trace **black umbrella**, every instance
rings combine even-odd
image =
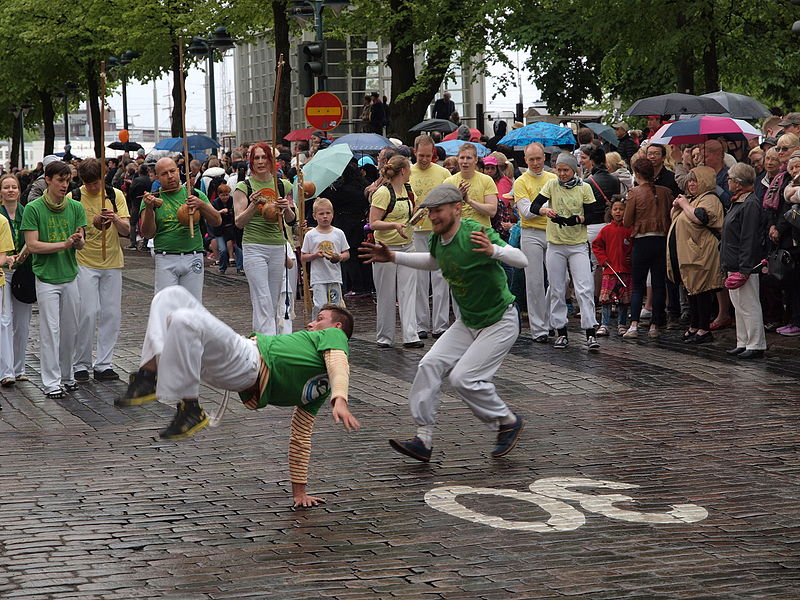
[[[135,142],[124,142],[116,141],[106,146],[110,149],[124,151],[137,151],[144,148],[143,146]]]
[[[676,93],[644,98],[637,101],[623,114],[641,116],[653,115],[718,114],[725,113],[726,109],[720,102],[712,98]]]
[[[749,96],[721,91],[701,95],[701,97],[710,98],[718,101],[727,110],[720,116],[728,116],[734,118],[754,120],[770,116],[771,114],[767,107],[757,100]]]
[[[458,126],[449,120],[439,119],[429,119],[421,122],[409,129],[409,132],[430,132],[434,131],[450,133],[456,130]]]

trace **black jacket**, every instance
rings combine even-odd
[[[587,177],[585,183],[589,186],[593,193],[595,198],[595,203],[584,206],[584,212],[586,219],[586,224],[595,224],[604,223],[606,211],[610,206],[612,196],[620,193],[620,183],[618,179],[609,173],[605,166],[596,166],[592,171],[589,177]]]
[[[659,173],[655,178],[653,182],[655,185],[659,185],[667,188],[673,193],[673,197],[677,197],[683,193],[683,192],[677,184],[674,172],[668,169],[663,165]]]
[[[720,263],[725,272],[738,272],[747,273],[766,256],[766,235],[765,218],[759,201],[755,194],[751,191],[743,201],[732,203],[729,212],[725,215],[721,238],[721,250]]]
[[[639,149],[639,147],[630,135],[628,134],[618,140],[617,151],[625,161],[626,163],[630,164],[630,159]]]

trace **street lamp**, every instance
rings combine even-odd
[[[56,97],[63,100],[64,121],[65,153],[70,152],[69,109],[69,96],[75,94],[79,89],[77,84],[70,81],[64,82],[64,89],[56,94]]]
[[[344,7],[350,4],[349,0],[293,0],[292,7],[289,11],[289,15],[298,20],[303,26],[313,14],[315,25],[315,41],[319,42],[323,42],[323,22],[322,15],[324,7],[329,7],[338,15]],[[319,91],[325,91],[326,83],[326,78],[325,73],[317,75],[319,83]],[[322,65],[325,62],[323,56]]]
[[[25,169],[24,131],[24,119],[33,108],[33,106],[29,101],[25,101],[20,106],[12,105],[10,111],[15,118],[19,120],[20,134],[20,168]]]
[[[119,57],[113,56],[109,57],[107,63],[110,70],[114,70],[122,66],[128,65],[135,59],[140,57],[139,53],[132,50],[128,50]],[[127,74],[125,69],[121,69],[123,115],[123,129],[127,130],[129,126],[128,119],[127,94]]]
[[[225,27],[217,27],[212,36],[207,38],[197,37],[193,37],[187,50],[190,55],[198,58],[207,57],[207,65],[209,81],[209,97],[210,137],[216,141],[217,137],[216,108],[216,96],[214,70],[215,51],[219,50],[222,54],[235,46],[235,41],[230,35]],[[216,154],[215,148],[212,152]]]

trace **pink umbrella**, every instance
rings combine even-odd
[[[483,134],[478,130],[474,128],[470,128],[470,141],[475,142],[479,142],[480,138]],[[442,137],[442,141],[456,140],[458,131],[457,130],[452,132],[443,138]]]
[[[651,138],[650,143],[663,144],[691,144],[700,143],[712,138],[721,137],[734,141],[742,141],[758,137],[762,134],[751,125],[743,120],[726,117],[710,116],[701,116],[688,119],[675,121],[664,125]]]
[[[310,127],[306,128],[292,131],[283,138],[288,141],[305,141],[310,140],[311,134],[317,128]]]

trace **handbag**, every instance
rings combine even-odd
[[[508,244],[515,248],[520,248],[521,234],[521,227],[518,221],[509,229],[509,235]]]
[[[17,265],[13,272],[13,276],[11,282],[11,294],[17,301],[27,304],[34,304],[37,300],[35,282],[35,276],[32,267],[32,257],[28,256],[28,259],[21,263],[17,263]]]
[[[770,275],[781,281],[790,276],[794,269],[795,264],[791,254],[788,250],[782,249],[776,249],[769,252],[767,257],[768,269]]]
[[[783,217],[790,225],[796,229],[800,230],[800,205],[794,203],[789,210],[784,213]]]

